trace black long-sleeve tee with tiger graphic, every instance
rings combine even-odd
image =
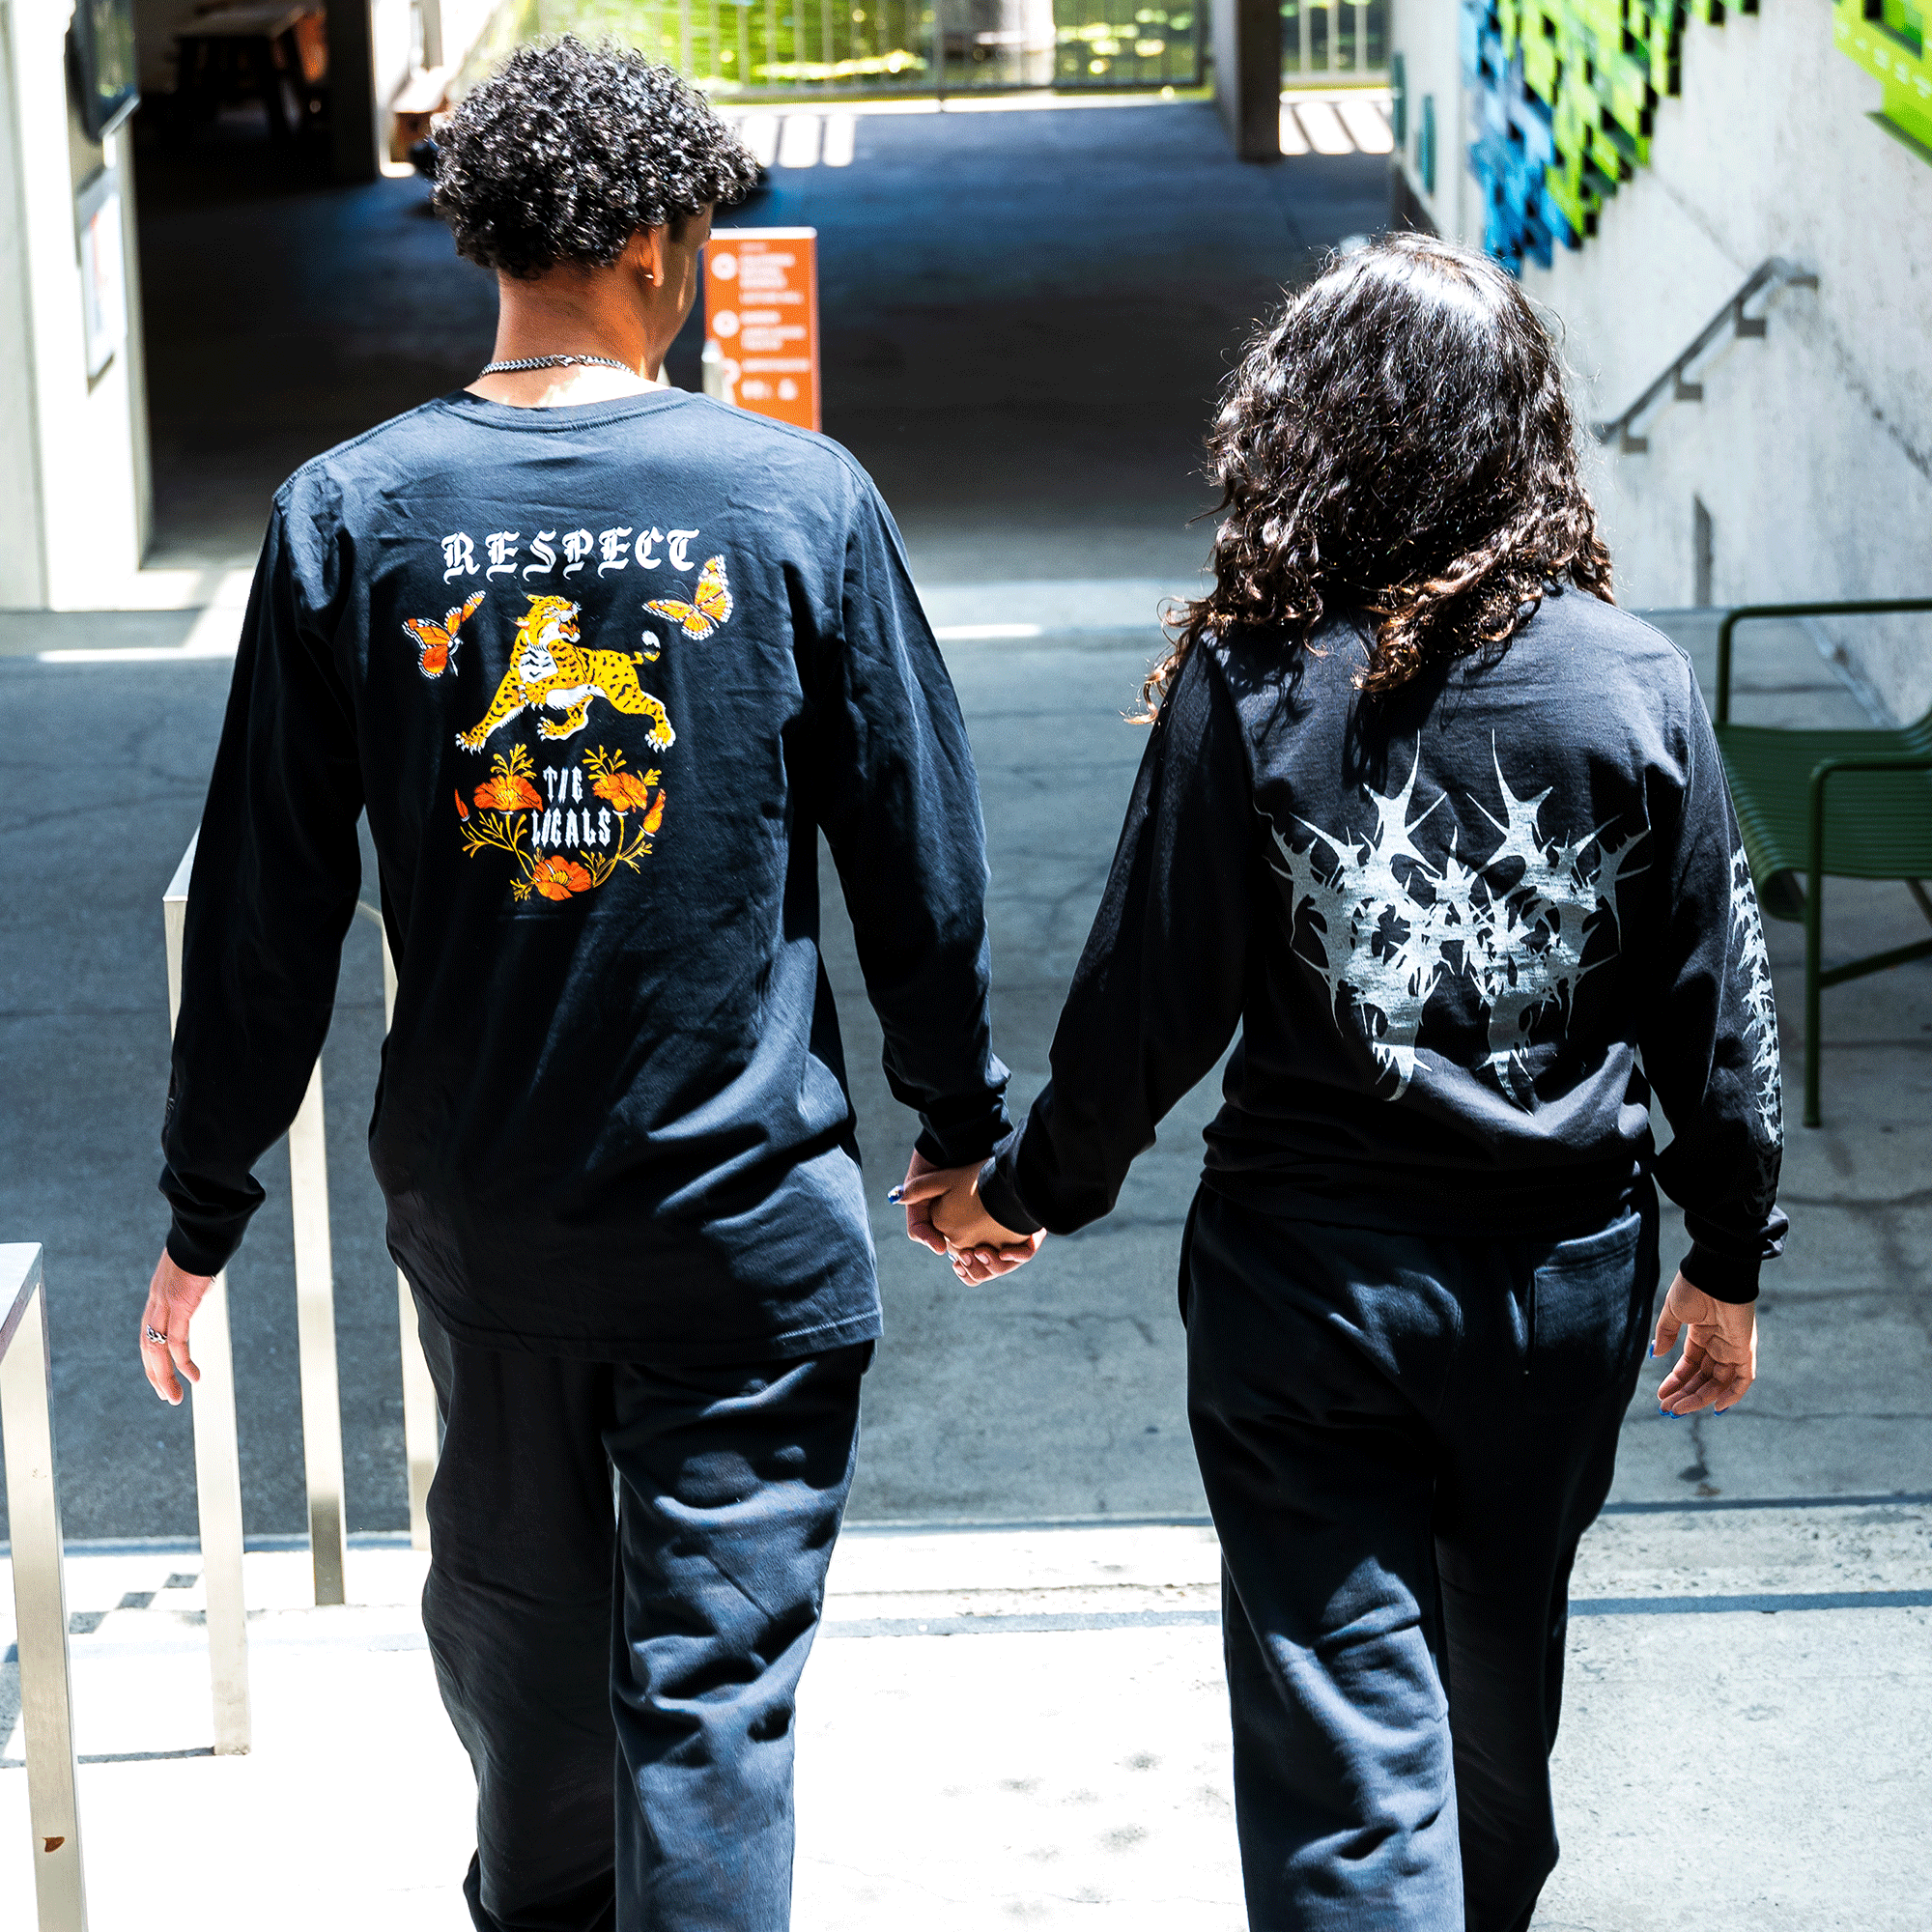
[[[1067,1232],[1106,1213],[1163,1114],[1239,1037],[1208,1138],[1204,1184],[1262,1208],[1313,1221],[1494,1237],[1579,1235],[1609,1221],[1650,1172],[1688,1213],[1687,1278],[1721,1300],[1754,1299],[1761,1262],[1780,1252],[1787,1221],[1775,1203],[1782,1145],[1777,1031],[1761,920],[1713,731],[1687,657],[1661,634],[1594,596],[1552,592],[1507,645],[1452,662],[1386,698],[1356,688],[1367,651],[1359,620],[1334,619],[1300,650],[1253,633],[1192,651],[1154,724],[1109,881],[1051,1050],[1052,1080],[981,1179],[985,1208],[1008,1228]],[[1673,1132],[1660,1152],[1651,1131],[1653,1089]]]
[[[251,598],[191,879],[181,1008],[163,1141],[172,1258],[197,1274],[224,1265],[263,1195],[250,1171],[295,1117],[331,1015],[341,942],[359,896],[358,815],[366,810],[399,987],[370,1132],[393,1255],[443,1325],[474,1343],[608,1359],[749,1360],[816,1351],[876,1336],[880,1310],[837,1016],[818,951],[820,830],[838,866],[895,1094],[923,1117],[922,1152],[941,1166],[979,1161],[1006,1133],[1005,1069],[990,1051],[983,827],[966,731],[890,517],[863,470],[833,442],[675,390],[604,403],[521,410],[461,394],[433,402],[307,465],[279,493]]]

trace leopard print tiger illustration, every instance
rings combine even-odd
[[[486,713],[471,729],[458,733],[455,742],[466,751],[480,753],[492,734],[532,706],[560,717],[538,716],[537,734],[548,741],[565,739],[585,728],[590,702],[600,696],[620,712],[650,719],[647,742],[657,752],[670,748],[675,735],[663,704],[639,686],[636,668],[646,656],[581,647],[578,620],[581,606],[556,596],[526,593],[530,607],[518,625],[510,664]]]

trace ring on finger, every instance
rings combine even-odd
[[[164,1333],[156,1330],[153,1325],[148,1325],[145,1330],[145,1340],[156,1347],[167,1348],[170,1338]]]

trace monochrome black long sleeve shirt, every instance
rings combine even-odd
[[[520,410],[461,394],[433,402],[308,465],[278,495],[246,619],[192,875],[164,1148],[173,1259],[197,1274],[225,1264],[263,1194],[250,1171],[296,1114],[331,1014],[341,942],[359,895],[357,817],[366,808],[399,987],[370,1132],[395,1259],[448,1329],[479,1344],[609,1359],[745,1360],[820,1350],[878,1334],[877,1288],[837,1017],[819,954],[818,832],[838,864],[894,1093],[923,1119],[922,1152],[943,1166],[980,1161],[1006,1134],[1005,1069],[990,1051],[983,830],[967,735],[889,515],[864,472],[836,444],[678,391],[597,404]]]
[[[1682,1271],[1718,1299],[1749,1301],[1787,1227],[1776,1201],[1781,1148],[1778,1042],[1762,926],[1716,742],[1687,658],[1663,637],[1613,607],[1577,591],[1550,596],[1506,648],[1454,662],[1408,691],[1376,700],[1353,687],[1367,654],[1358,624],[1335,620],[1286,661],[1279,639],[1256,634],[1193,651],[1153,724],[1114,866],[1051,1049],[1052,1080],[981,1179],[983,1205],[1006,1227],[1068,1233],[1106,1213],[1162,1117],[1240,1035],[1207,1140],[1206,1185],[1275,1212],[1329,1223],[1497,1237],[1582,1233],[1613,1216],[1648,1171],[1685,1209],[1692,1245]],[[1653,1088],[1674,1135],[1660,1153],[1650,1130]]]

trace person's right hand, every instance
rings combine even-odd
[[[1661,1409],[1671,1415],[1689,1415],[1709,1406],[1720,1414],[1738,1404],[1756,1377],[1756,1304],[1720,1302],[1692,1285],[1680,1272],[1674,1280],[1658,1318],[1651,1350],[1652,1356],[1666,1356],[1682,1333],[1684,1353],[1658,1389]]]
[[[177,1406],[184,1400],[181,1378],[197,1383],[202,1376],[189,1351],[190,1320],[212,1285],[213,1278],[192,1275],[180,1267],[164,1248],[153,1276],[143,1316],[140,1353],[143,1370],[158,1397]]]

